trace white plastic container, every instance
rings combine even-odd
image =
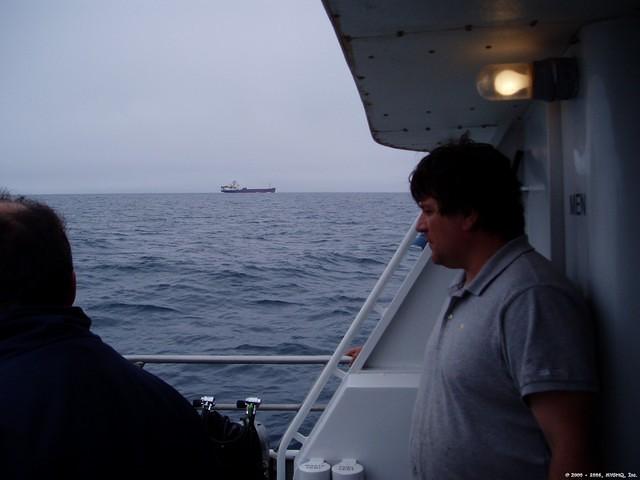
[[[363,466],[357,463],[356,459],[344,459],[339,463],[332,467],[332,480],[340,480],[344,479],[353,480],[363,480],[365,479]]]
[[[295,480],[331,480],[331,466],[321,458],[313,458],[299,465],[294,476]]]

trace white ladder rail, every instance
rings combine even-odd
[[[311,408],[315,403],[330,377],[338,370],[338,364],[344,352],[351,343],[357,332],[372,310],[383,290],[415,239],[418,216],[414,221],[396,251],[378,280],[349,328],[307,395],[299,410],[293,419],[282,437],[278,447],[276,468],[277,474],[277,480],[286,480],[286,457],[287,449],[292,439],[307,439],[298,430],[308,415]],[[339,372],[340,377],[345,372]]]

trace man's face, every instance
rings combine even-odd
[[[465,226],[468,222],[462,214],[442,215],[439,210],[438,202],[432,197],[427,197],[418,203],[422,211],[416,227],[417,231],[423,233],[427,237],[432,253],[432,259],[434,263],[451,268],[463,268],[466,249],[467,230]]]

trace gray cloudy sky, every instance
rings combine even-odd
[[[234,2],[183,0],[58,0],[0,0],[0,184],[14,193],[168,192],[209,192],[234,179],[247,186],[275,185],[281,191],[407,191],[407,175],[420,155],[379,146],[370,138],[362,105],[320,0],[239,0]]]

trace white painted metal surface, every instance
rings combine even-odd
[[[333,465],[345,458],[356,458],[364,466],[367,480],[411,479],[408,452],[410,421],[420,377],[419,373],[376,373],[350,374],[335,394],[333,399],[316,425],[306,444],[302,447],[295,464],[312,456],[320,455]]]
[[[638,142],[640,131],[638,116],[640,109],[640,16],[623,20],[598,23],[584,27],[576,52],[582,60],[584,88],[579,103],[563,105],[564,154],[568,193],[583,192],[586,196],[586,215],[567,215],[568,249],[576,249],[574,257],[568,259],[567,272],[583,286],[597,319],[601,345],[603,398],[602,445],[606,462],[612,472],[625,468],[640,475],[640,417],[637,412],[640,401],[640,384],[637,377],[640,366],[640,289],[636,280],[640,266],[640,226],[638,222],[640,205]]]
[[[490,102],[479,97],[475,88],[475,78],[482,67],[492,63],[527,62],[564,54],[580,26],[590,21],[629,13],[638,8],[637,0],[614,0],[606,2],[561,1],[544,0],[533,2],[508,0],[499,2],[486,0],[424,1],[402,0],[392,2],[324,0],[325,7],[333,23],[365,108],[372,135],[377,142],[385,145],[412,150],[428,150],[447,138],[457,137],[467,129],[477,141],[500,142],[503,127],[524,113],[529,102]]]
[[[418,372],[422,371],[424,350],[428,336],[439,313],[448,288],[458,271],[444,268],[430,262],[431,254],[428,245],[408,275],[383,316],[370,335],[350,372],[355,373],[361,370],[367,372]]]
[[[602,408],[600,412],[601,444],[605,465],[609,471],[640,472],[640,421],[636,413],[640,400],[640,387],[636,379],[640,364],[640,350],[636,347],[640,334],[640,300],[636,279],[640,263],[640,227],[636,219],[640,203],[638,148],[640,99],[637,88],[640,83],[640,17],[604,21],[585,26],[579,33],[580,41],[566,53],[579,58],[582,69],[582,88],[578,99],[563,102],[550,114],[548,105],[538,104],[529,109],[522,121],[507,134],[501,147],[509,152],[518,147],[526,151],[522,173],[525,183],[543,183],[545,189],[526,193],[528,231],[533,244],[546,255],[579,286],[591,305],[598,324],[602,379]],[[585,210],[571,213],[569,198],[577,194],[584,195]],[[564,254],[554,258],[554,245],[559,239],[564,243],[555,247]]]
[[[125,358],[133,362],[165,364],[184,364],[188,363],[199,364],[220,364],[224,365],[229,364],[325,364],[333,357],[329,355],[315,355],[297,356],[291,355],[287,356],[281,355],[139,355],[124,355]],[[339,363],[349,363],[352,357],[344,356],[339,359]]]

